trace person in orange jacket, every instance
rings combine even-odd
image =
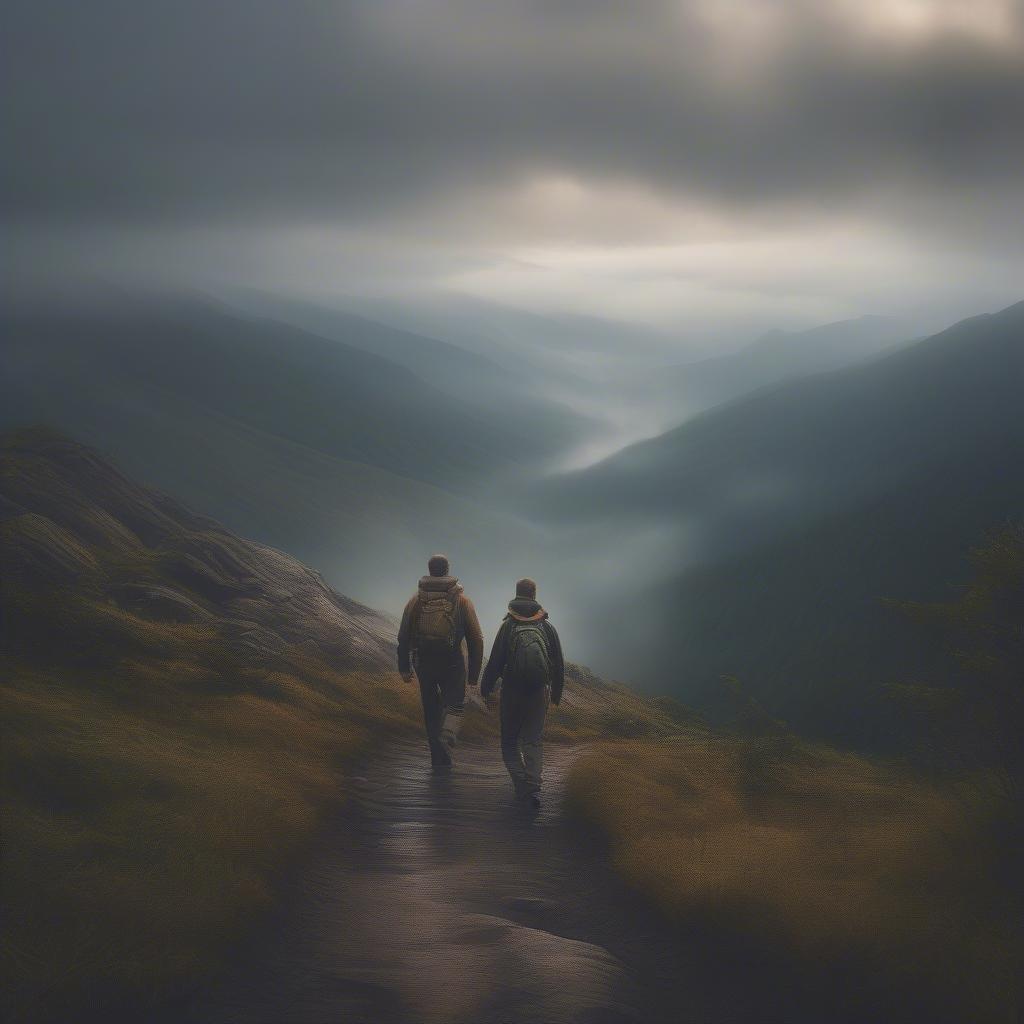
[[[425,727],[432,765],[438,771],[450,770],[453,764],[453,753],[465,704],[466,686],[477,685],[483,654],[483,637],[476,610],[456,577],[451,576],[448,557],[434,554],[428,561],[428,574],[420,579],[416,593],[405,606],[398,635],[398,667],[403,680],[411,683],[414,670],[419,682]],[[468,671],[463,652],[464,644],[468,655]]]

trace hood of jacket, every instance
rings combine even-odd
[[[535,599],[517,598],[509,602],[508,609],[510,616],[519,621],[536,621],[546,619],[549,615]]]
[[[447,592],[453,590],[462,591],[462,587],[457,577],[449,576],[434,576],[429,575],[421,577],[417,587],[421,591]]]

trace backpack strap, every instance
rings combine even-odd
[[[410,647],[415,650],[419,636],[419,623],[424,601],[433,596],[443,596],[449,601],[454,633],[454,649],[460,649],[464,634],[464,624],[462,610],[462,587],[456,578],[446,591],[438,589],[428,590],[421,586],[417,588],[413,607],[410,612]]]
[[[460,585],[456,582],[453,586],[452,591],[452,607],[451,612],[453,624],[453,630],[454,648],[460,651],[465,632],[462,597],[463,595]]]

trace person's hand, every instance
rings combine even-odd
[[[403,672],[400,673],[402,680],[406,683],[411,683],[413,679],[413,672]]]

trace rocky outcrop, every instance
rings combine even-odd
[[[97,568],[96,558],[73,535],[46,516],[24,510],[3,520],[0,535],[3,539],[0,549],[0,567],[5,575],[17,579],[28,580],[34,577],[61,582],[72,580]]]
[[[393,664],[396,624],[386,616],[334,592],[317,573],[283,552],[237,537],[212,520],[196,515],[170,498],[128,479],[92,450],[49,431],[33,430],[9,435],[0,442],[0,568],[11,585],[30,590],[59,586],[90,593],[145,619],[180,623],[205,623],[217,629],[226,647],[268,658],[289,649],[308,650],[338,668],[382,668]]]

